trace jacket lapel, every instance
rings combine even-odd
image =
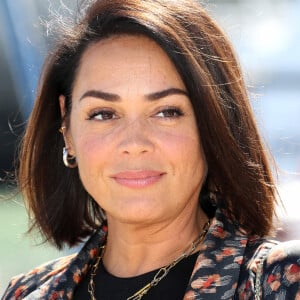
[[[185,300],[198,300],[203,299],[207,300],[214,299],[231,299],[234,295],[237,285],[239,277],[241,262],[242,264],[245,249],[248,239],[245,233],[243,233],[237,225],[229,221],[229,217],[225,213],[218,209],[215,217],[200,250],[184,299]],[[73,294],[76,287],[87,272],[90,266],[98,254],[99,248],[105,241],[107,232],[107,228],[104,224],[89,240],[76,257],[72,256],[70,260],[65,263],[60,260],[58,268],[54,268],[55,274],[51,272],[49,278],[43,281],[39,288],[28,295],[24,298],[25,300],[38,299],[44,300],[49,299],[72,299]]]
[[[219,208],[216,213],[216,217],[213,221],[206,238],[199,253],[184,299],[197,300],[203,299],[207,300],[212,299],[230,299],[234,296],[238,281],[239,278],[240,268],[248,238],[237,225],[229,221],[229,217],[224,214]]]
[[[24,298],[25,300],[42,299],[40,300],[57,299],[72,299],[74,291],[81,280],[86,274],[90,266],[98,255],[99,247],[105,242],[107,233],[107,228],[104,224],[88,241],[76,256],[73,255],[58,261],[58,265],[51,266],[52,271],[46,275],[50,278],[45,280],[38,288]]]

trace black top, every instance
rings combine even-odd
[[[101,260],[96,275],[94,278],[95,288],[95,296],[97,300],[125,300],[130,296],[131,296],[151,281],[159,269],[138,276],[127,278],[122,278],[111,275],[113,274],[108,273]],[[157,286],[152,287],[145,296],[142,297],[143,300],[157,299],[162,300],[182,300],[197,258],[198,253],[196,253],[179,262],[176,266],[171,269],[165,278],[160,281]],[[75,300],[90,299],[90,296],[88,292],[88,284],[90,280],[90,274],[89,272],[75,291],[74,298]]]

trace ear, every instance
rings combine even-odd
[[[72,140],[67,124],[66,119],[65,121],[66,109],[65,102],[66,100],[64,95],[60,95],[59,98],[59,102],[61,115],[62,123],[61,132],[63,136],[66,148],[67,148],[69,153],[71,156],[75,155],[74,146],[73,148]]]
[[[61,116],[63,120],[65,115],[66,112],[65,109],[66,111],[65,106],[65,97],[64,95],[60,95],[59,97],[59,101]]]

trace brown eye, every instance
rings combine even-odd
[[[168,109],[164,109],[157,113],[156,116],[162,118],[176,118],[182,116],[183,114],[181,110],[177,108],[166,108]]]
[[[94,112],[90,114],[88,119],[91,120],[98,120],[102,121],[114,119],[116,118],[116,116],[114,112],[109,110],[97,110],[99,111],[94,111]]]

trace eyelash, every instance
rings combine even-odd
[[[92,120],[107,121],[118,118],[115,114],[115,112],[110,110],[103,109],[99,109],[101,110],[94,111],[88,115],[88,120]],[[163,118],[168,119],[178,118],[184,115],[183,111],[179,108],[173,107],[169,107],[171,108],[165,108],[154,114],[159,118]],[[97,116],[102,116],[101,120],[97,118]],[[164,116],[157,116],[160,114],[164,114]]]
[[[95,119],[101,121],[105,121],[118,118],[116,116],[112,116],[115,114],[114,111],[103,109],[99,109],[101,110],[94,111],[88,116],[88,120],[92,120]],[[102,118],[103,119],[98,119],[97,116],[100,116],[101,114]],[[108,117],[109,116],[111,117]]]
[[[167,118],[169,119],[176,118],[180,117],[184,115],[181,109],[174,107],[169,107],[171,108],[167,108],[160,110],[157,114],[156,112],[156,117],[159,114],[164,113],[162,114],[167,114],[167,116],[161,117],[159,118]],[[172,114],[172,116],[169,115]]]

